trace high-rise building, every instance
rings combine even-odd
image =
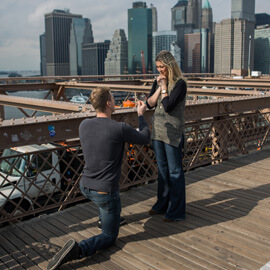
[[[255,22],[255,0],[231,0],[231,18],[234,19],[240,19],[247,20]]]
[[[152,14],[152,32],[157,32],[158,30],[158,20],[157,11],[156,7],[153,6],[153,4],[151,4]]]
[[[194,29],[199,29],[201,28],[202,20],[202,0],[188,0],[187,13],[187,22],[188,24],[192,24]]]
[[[212,34],[213,30],[213,16],[212,9],[208,0],[205,0],[205,1],[202,7],[202,28],[207,29],[209,29]]]
[[[171,28],[172,30],[176,30],[176,26],[181,25],[185,25],[187,22],[187,12],[188,0],[179,0],[176,5],[172,8],[171,9]]]
[[[134,74],[140,69],[142,68],[142,62],[141,51],[143,51],[145,62],[145,67],[152,66],[152,9],[147,7],[145,2],[133,2],[133,8],[128,9],[128,67],[129,73]]]
[[[184,72],[189,73],[200,73],[201,71],[200,66],[201,68],[201,35],[199,31],[198,33],[186,34],[185,37],[185,62]]]
[[[230,73],[233,66],[232,59],[233,61],[233,53],[232,55],[233,49],[234,29],[233,20],[231,19],[225,19],[215,25],[215,50],[214,71],[216,73]]]
[[[73,18],[82,18],[82,15],[71,14],[68,10],[52,10],[54,11],[45,15],[45,24],[46,46],[46,61],[47,75],[50,76],[65,75],[69,75],[70,73],[69,47],[71,23]]]
[[[251,70],[253,70],[254,64],[254,22],[249,21],[245,20],[235,20],[234,23],[234,50],[233,65],[233,69],[244,70],[249,70],[249,65],[251,65]],[[248,62],[251,60],[252,64]],[[251,58],[253,59],[248,59]]]
[[[117,29],[119,30],[115,30],[113,37],[108,50],[106,59],[105,60],[105,75],[117,75],[124,74],[124,71],[126,71],[128,67],[128,44],[125,32],[123,29]]]
[[[213,73],[214,71],[214,34],[211,33],[209,29],[205,28],[203,28],[200,30],[201,34],[201,73]]]
[[[254,22],[246,20],[236,19],[226,19],[216,24],[215,33],[215,58],[214,67],[215,73],[231,73],[232,69],[236,70],[240,70],[246,72],[250,69],[253,70],[254,62]]]
[[[83,43],[82,46],[82,60],[83,58],[82,65],[82,74],[85,75],[104,75],[104,64],[107,54],[109,48],[110,42],[109,40],[105,40],[104,42],[92,43]]]
[[[202,37],[201,42],[202,42],[201,47],[201,72],[204,73],[213,73],[214,71],[214,31],[213,14],[211,6],[209,2],[209,0],[204,0],[204,2],[202,8],[202,26],[201,33]]]
[[[176,42],[177,38],[177,34],[176,31],[160,31],[156,32],[153,32],[153,72],[155,73],[157,72],[156,67],[155,59],[158,53],[163,50],[167,50],[170,51],[172,42]]]
[[[177,40],[176,45],[180,48],[181,52],[181,63],[180,67],[184,70],[184,53],[185,43],[184,38],[185,34],[192,33],[193,33],[194,25],[193,23],[187,23],[187,12],[188,0],[179,0],[176,5],[172,8],[171,9],[171,30],[176,31],[177,33]]]
[[[259,26],[269,24],[270,26],[270,15],[266,13],[257,13],[259,14],[255,14],[256,23],[256,27]]]
[[[85,18],[73,18],[72,20],[70,34],[69,52],[70,62],[70,75],[82,75],[82,44],[85,43],[93,43],[94,41],[92,29],[91,22],[89,19]]]
[[[174,57],[176,62],[180,68],[181,64],[181,50],[176,43],[177,42],[172,42],[171,44],[170,51]]]
[[[41,76],[47,76],[46,67],[46,38],[45,33],[44,33],[40,35],[40,72]]]
[[[206,73],[213,72],[213,60],[214,62],[213,54],[213,50],[214,50],[212,41],[213,39],[213,34],[211,34],[209,29],[201,28],[203,29],[198,29],[194,30],[194,33],[185,35],[185,64],[184,71],[188,73]]]
[[[264,74],[270,74],[270,45],[269,47],[270,41],[270,25],[266,25],[262,26],[258,26],[256,30],[255,31],[255,38],[254,63],[254,70],[263,72],[261,73]]]

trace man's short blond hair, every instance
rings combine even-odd
[[[90,100],[92,105],[97,112],[105,112],[107,104],[107,101],[111,101],[111,95],[110,88],[106,87],[101,87],[93,90],[90,96]]]

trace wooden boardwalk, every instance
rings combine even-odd
[[[169,223],[164,223],[161,216],[149,217],[148,212],[155,200],[156,192],[156,183],[132,189],[121,194],[123,207],[122,214],[126,219],[128,224],[121,227],[119,236],[116,245],[95,255],[91,258],[87,258],[64,265],[60,269],[79,269],[110,270],[129,269],[133,270],[156,269],[215,269],[270,269],[270,148],[232,159],[221,164],[197,169],[186,174],[187,192],[187,217],[185,221]],[[0,229],[0,269],[46,269],[48,261],[71,236],[78,241],[101,232],[97,228],[97,210],[91,201],[53,214],[46,215]]]

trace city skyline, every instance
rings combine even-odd
[[[112,3],[111,1],[101,1],[95,2],[91,0],[79,0],[75,1],[69,0],[2,0],[0,8],[0,20],[1,24],[0,35],[0,70],[39,70],[40,64],[39,36],[44,33],[45,29],[44,22],[44,15],[56,9],[69,9],[71,13],[80,14],[85,18],[90,18],[93,29],[94,42],[99,42],[112,38],[114,31],[118,29],[124,29],[127,36],[127,25],[128,9],[131,8],[134,1],[126,0],[117,0]],[[178,2],[173,0],[165,1],[158,0],[154,1],[144,1],[149,8],[151,3],[157,8],[158,18],[158,31],[171,30],[171,8]],[[211,6],[213,10],[213,21],[218,22],[231,16],[231,1],[215,0],[209,0]],[[270,0],[256,0],[255,13],[270,13]]]

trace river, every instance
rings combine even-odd
[[[23,97],[28,97],[40,99],[44,99],[44,97],[48,94],[48,90],[44,91],[45,90],[39,90],[35,91],[26,91],[10,92],[6,93],[9,95]],[[21,118],[26,116],[17,108],[16,107],[4,106],[5,118],[5,120]],[[66,89],[65,93],[67,98],[71,100],[72,96],[78,95],[82,94],[86,96],[90,96],[91,90],[81,89]],[[124,92],[112,92],[115,97],[116,105],[121,105],[128,93]],[[20,74],[25,77],[37,76],[39,75],[39,71],[13,71],[16,73]],[[50,113],[44,112],[40,112],[40,111],[35,114],[35,116],[50,115]],[[4,78],[8,77],[9,74],[0,74],[0,78]],[[33,112],[33,110],[31,110],[24,109],[30,116]],[[47,99],[51,100],[51,94]]]

